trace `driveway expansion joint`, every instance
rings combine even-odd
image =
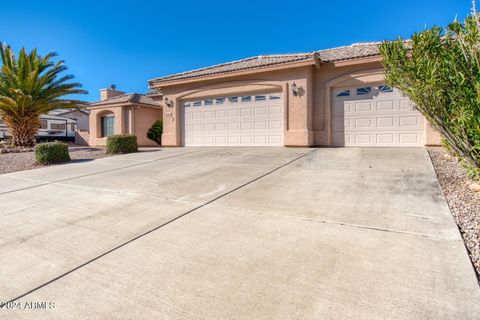
[[[133,164],[112,169],[102,170],[82,175],[71,177],[64,179],[55,180],[51,181],[37,180],[35,179],[21,178],[25,180],[36,181],[40,183],[37,185],[1,192],[0,191],[0,195],[13,193],[18,191],[22,191],[36,188],[44,186],[73,180],[77,179],[91,176],[99,174],[107,173],[139,166],[152,162],[156,162],[177,157],[184,155],[193,153],[201,151],[197,150],[191,151],[163,158],[155,159],[148,162],[141,162]],[[97,159],[100,160],[107,159],[109,158]]]

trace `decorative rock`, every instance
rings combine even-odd
[[[17,147],[1,146],[0,149],[0,154],[11,153],[17,153],[32,152],[33,150],[33,148],[29,147]]]
[[[452,214],[460,230],[472,262],[475,268],[480,283],[480,185],[480,181],[472,181],[467,178],[465,169],[458,159],[454,158],[449,159],[445,157],[446,151],[442,148],[437,148],[433,147],[428,149],[430,155],[440,184],[444,193]]]
[[[474,182],[468,185],[469,189],[475,192],[480,192],[480,183],[478,183]]]

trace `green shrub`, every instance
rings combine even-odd
[[[383,43],[380,48],[386,73],[386,82],[391,86],[397,87],[414,103],[416,107],[443,136],[453,151],[467,161],[470,166],[480,168],[480,33],[478,15],[469,16],[464,22],[455,21],[445,30],[437,26],[415,34],[408,43],[401,40]]]
[[[458,153],[455,152],[455,151],[450,144],[446,139],[442,137],[441,140],[441,144],[448,153],[453,156],[458,157],[459,157]]]
[[[463,162],[463,166],[465,169],[466,175],[469,179],[473,180],[480,181],[480,168],[475,167],[469,164],[470,163]]]
[[[113,135],[108,137],[107,139],[106,152],[109,154],[120,154],[133,153],[138,151],[137,139],[136,135],[125,134],[123,135]]]
[[[56,142],[45,143],[37,144],[34,149],[35,158],[37,163],[42,165],[58,163],[66,162],[71,160],[69,154],[68,149],[68,145],[64,143]]]
[[[149,139],[156,142],[157,144],[161,145],[161,138],[163,131],[163,122],[162,120],[159,120],[155,121],[151,128],[148,130],[147,135],[148,139]]]

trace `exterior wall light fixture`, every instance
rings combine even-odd
[[[299,95],[298,94],[298,88],[296,83],[294,81],[293,84],[291,86],[292,95],[295,96]]]
[[[173,101],[168,99],[168,97],[165,97],[164,102],[167,107],[172,108],[174,103]]]

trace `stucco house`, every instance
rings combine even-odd
[[[89,144],[95,146],[102,146],[106,144],[106,140],[109,135],[118,134],[136,134],[139,146],[154,146],[158,144],[147,138],[147,133],[154,122],[162,118],[162,106],[146,95],[134,93],[127,93],[117,90],[113,84],[110,88],[100,89],[100,101],[89,104],[88,109],[90,113],[89,118],[90,123]]]
[[[366,146],[410,147],[439,144],[441,138],[428,124],[425,119],[397,89],[388,87],[385,83],[378,43],[359,43],[353,45],[306,53],[269,55],[259,56],[149,80],[149,86],[152,91],[145,99],[159,105],[155,110],[163,110],[164,131],[161,144],[167,146]],[[100,109],[101,104],[96,106],[95,115],[91,117],[91,128],[100,130],[100,113],[107,109]],[[131,115],[124,124],[120,121],[117,126],[130,127]],[[157,117],[158,113],[149,113],[142,117]]]

